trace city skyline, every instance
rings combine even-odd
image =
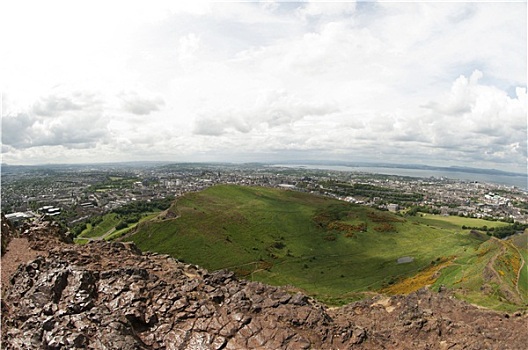
[[[527,34],[526,2],[343,2],[335,3],[301,2],[113,2],[21,1],[2,4],[1,25],[5,40],[2,50],[2,162],[12,164],[80,163],[127,161],[231,161],[334,160],[467,166],[525,173],[527,155],[526,86]]]

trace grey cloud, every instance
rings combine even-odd
[[[54,120],[51,123],[38,117],[30,116],[26,114],[20,114],[15,116],[11,116],[3,118],[2,132],[2,143],[13,147],[19,149],[43,146],[55,146],[60,145],[70,148],[88,148],[93,146],[99,140],[106,136],[106,127],[97,116],[74,118],[64,118],[60,120]]]
[[[267,124],[272,127],[278,126],[289,123],[297,119],[296,116],[292,115],[289,111],[285,110],[277,109],[272,109],[264,113],[265,118],[264,119]]]
[[[461,4],[461,6],[457,7],[454,8],[452,13],[450,13],[447,17],[449,21],[453,24],[457,24],[459,22],[467,20],[472,18],[476,15],[477,11],[477,4],[471,3],[467,3],[465,4]]]
[[[255,119],[268,124],[271,127],[276,127],[282,125],[291,123],[302,119],[308,116],[320,116],[336,112],[338,109],[332,106],[325,104],[315,104],[295,102],[291,104],[285,101],[281,101],[275,105],[264,106],[253,112],[255,115]]]
[[[430,109],[437,112],[450,115],[462,115],[466,113],[471,112],[471,105],[465,101],[460,100],[460,101],[453,102],[444,104],[443,105],[436,102],[431,102],[421,106],[424,108]]]
[[[33,105],[30,111],[13,115],[5,116],[2,120],[2,143],[17,149],[23,149],[41,146],[56,146],[61,145],[67,148],[77,149],[90,148],[107,137],[107,119],[103,117],[101,103],[91,95],[75,94],[77,95],[57,98],[53,96],[42,99]]]
[[[230,114],[216,114],[218,115],[207,117],[201,117],[196,120],[195,123],[193,132],[198,135],[217,136],[223,135],[231,130],[234,130],[243,133],[248,133],[252,128],[241,119],[234,116]]]
[[[122,108],[126,111],[136,115],[147,115],[152,112],[159,111],[165,104],[164,100],[160,98],[156,98],[152,99],[140,97],[137,93],[128,93],[121,95],[122,101]]]
[[[6,153],[12,151],[13,148],[12,147],[8,145],[2,144],[1,151],[1,153]]]
[[[195,122],[193,133],[198,135],[213,136],[219,136],[225,133],[225,127],[224,123],[217,119],[213,118],[201,118]]]
[[[36,121],[35,117],[25,113],[22,113],[15,116],[6,116],[2,118],[2,144],[12,146],[16,148],[31,142],[31,140],[28,134],[28,131]]]
[[[407,132],[402,132],[397,134],[392,137],[392,140],[396,141],[415,142],[428,142],[427,138],[423,135],[417,132],[413,131],[405,131]]]
[[[218,136],[226,133],[232,130],[243,133],[247,133],[258,127],[276,128],[285,125],[289,125],[308,116],[322,116],[339,111],[336,106],[326,103],[308,102],[302,101],[284,92],[278,91],[274,91],[258,98],[253,107],[246,109],[227,111],[229,112],[209,113],[198,116],[194,124],[194,133],[203,135]]]
[[[32,112],[37,115],[44,116],[56,116],[69,111],[78,111],[82,109],[91,108],[98,106],[102,103],[93,94],[89,94],[78,92],[66,96],[54,95],[47,96],[34,103],[32,107]]]
[[[483,136],[498,137],[502,136],[507,130],[503,130],[506,129],[500,126],[495,126],[483,124],[479,124],[475,123],[472,131],[476,134],[480,134],[480,136]]]
[[[96,125],[88,125],[88,121],[70,120],[51,126],[44,132],[40,133],[34,132],[31,146],[56,146],[61,145],[70,148],[80,149],[93,147],[98,141],[106,135],[106,130],[97,126],[98,122],[94,121]]]
[[[394,129],[394,125],[395,121],[392,117],[388,116],[381,116],[369,122],[370,129],[374,132],[378,133],[385,132],[392,132]]]
[[[352,129],[364,129],[365,127],[365,125],[363,121],[356,119],[352,119],[343,124],[344,127]]]

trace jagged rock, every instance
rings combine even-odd
[[[196,266],[181,263],[166,255],[141,252],[132,244],[96,242],[78,246],[50,238],[54,236],[63,237],[55,226],[38,244],[49,252],[48,257],[41,256],[20,266],[11,279],[11,284],[2,299],[2,349],[53,349],[76,348],[103,349],[368,349],[390,348],[397,349],[417,348],[442,349],[520,349],[524,347],[524,332],[527,318],[523,313],[511,315],[480,309],[453,298],[447,290],[437,294],[425,289],[407,296],[377,297],[334,309],[329,309],[301,293],[291,294],[281,288],[240,280],[230,271],[209,272]],[[39,233],[46,229],[41,225]]]
[[[1,236],[0,249],[1,257],[5,254],[8,245],[11,240],[16,233],[16,229],[15,228],[9,220],[5,217],[4,213],[1,213],[0,223],[1,227],[1,231],[0,232]]]

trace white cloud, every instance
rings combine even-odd
[[[310,19],[314,17],[329,17],[333,18],[337,17],[350,15],[354,13],[356,8],[356,1],[349,1],[347,2],[308,2],[302,7],[298,9],[298,14],[304,19]]]
[[[429,115],[425,118],[431,122],[425,126],[423,132],[429,136],[431,141],[428,146],[455,151],[465,154],[469,161],[503,162],[508,161],[521,165],[526,163],[526,132],[527,128],[526,89],[518,87],[516,98],[511,98],[503,91],[495,87],[484,85],[478,82],[484,75],[479,71],[474,71],[469,79],[461,75],[453,84],[450,92],[440,99],[429,105]]]
[[[179,48],[178,50],[180,65],[185,66],[193,63],[193,60],[195,60],[197,51],[200,49],[200,39],[197,35],[193,33],[189,33],[189,34],[179,39]]]
[[[337,3],[309,2],[226,3],[161,1],[152,3],[98,1],[78,4],[67,1],[32,2],[23,0],[3,5],[0,17],[3,42],[0,72],[4,100],[2,113],[3,159],[8,162],[46,162],[48,152],[67,161],[139,158],[158,159],[202,158],[211,153],[235,160],[237,155],[248,154],[308,156],[391,160],[493,166],[495,161],[517,171],[526,165],[526,3],[352,2]]]

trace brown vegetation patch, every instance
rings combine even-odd
[[[401,219],[394,216],[390,216],[382,213],[370,212],[367,215],[372,221],[377,223],[396,222],[404,222],[404,219]]]
[[[387,223],[383,223],[377,226],[373,229],[379,232],[395,232],[396,230],[395,226],[391,224]]]
[[[260,260],[257,264],[257,269],[264,270],[269,270],[273,267],[273,263],[268,261]]]
[[[335,234],[331,233],[327,233],[323,238],[327,241],[335,241],[337,238]]]
[[[334,220],[332,216],[326,213],[322,213],[315,216],[313,220],[319,226],[323,228],[325,228]]]
[[[334,221],[329,224],[327,228],[331,230],[334,230],[345,234],[346,237],[353,237],[355,233],[360,232],[365,232],[367,229],[367,225],[366,223],[362,223],[357,225],[352,225],[336,221]]]

